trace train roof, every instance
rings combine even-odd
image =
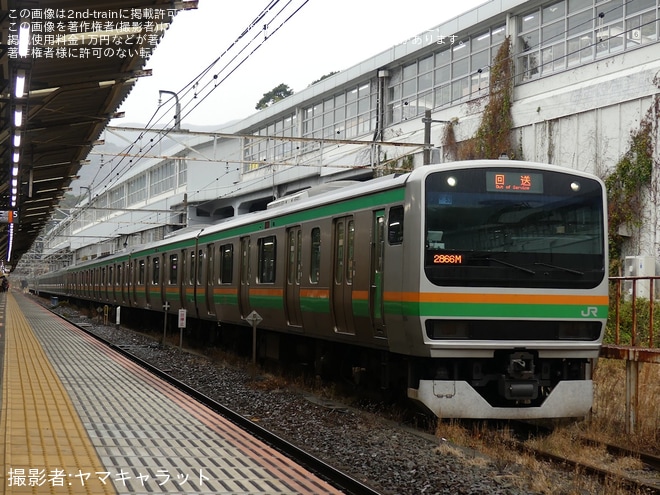
[[[382,191],[402,187],[410,174],[390,175],[363,182],[353,181],[343,181],[333,187],[312,188],[311,194],[300,195],[297,200],[279,202],[265,210],[240,215],[229,219],[217,224],[187,228],[182,231],[177,231],[165,238],[156,242],[134,246],[107,256],[83,262],[75,265],[76,268],[93,265],[100,262],[130,256],[136,253],[194,239],[198,237],[202,237],[234,228],[261,222],[282,216],[348,199],[355,198]]]

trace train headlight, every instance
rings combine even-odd
[[[575,181],[570,184],[570,187],[573,192],[579,192],[581,188],[581,186],[579,182]]]
[[[447,178],[447,184],[451,187],[455,187],[457,184],[457,180],[455,177],[451,176]]]
[[[426,323],[427,336],[431,339],[436,340],[467,340],[469,337],[469,327],[468,322],[457,320],[427,320]]]

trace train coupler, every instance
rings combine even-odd
[[[499,391],[501,396],[508,400],[517,400],[530,401],[537,398],[540,385],[539,381],[535,377],[535,373],[534,354],[523,351],[512,352],[508,357],[507,376],[501,376],[499,380]]]

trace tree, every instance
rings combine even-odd
[[[256,105],[254,109],[260,110],[266,108],[275,103],[293,94],[293,90],[286,84],[282,83],[274,88],[270,91],[263,94],[263,96]]]
[[[321,77],[321,78],[316,80],[311,83],[311,85],[315,84],[333,75],[338,73],[338,71],[333,71]]]

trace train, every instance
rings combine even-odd
[[[382,389],[400,387],[405,396],[440,418],[531,419],[582,417],[590,411],[593,399],[592,374],[602,343],[608,311],[606,186],[594,175],[561,166],[513,160],[473,160],[421,166],[409,172],[359,182],[341,181],[309,189],[274,201],[267,209],[234,217],[222,222],[49,272],[32,281],[33,292],[149,313],[183,310],[200,332],[221,333],[230,327],[245,333],[258,317],[258,356],[305,362],[320,373],[329,370],[373,380]]]

